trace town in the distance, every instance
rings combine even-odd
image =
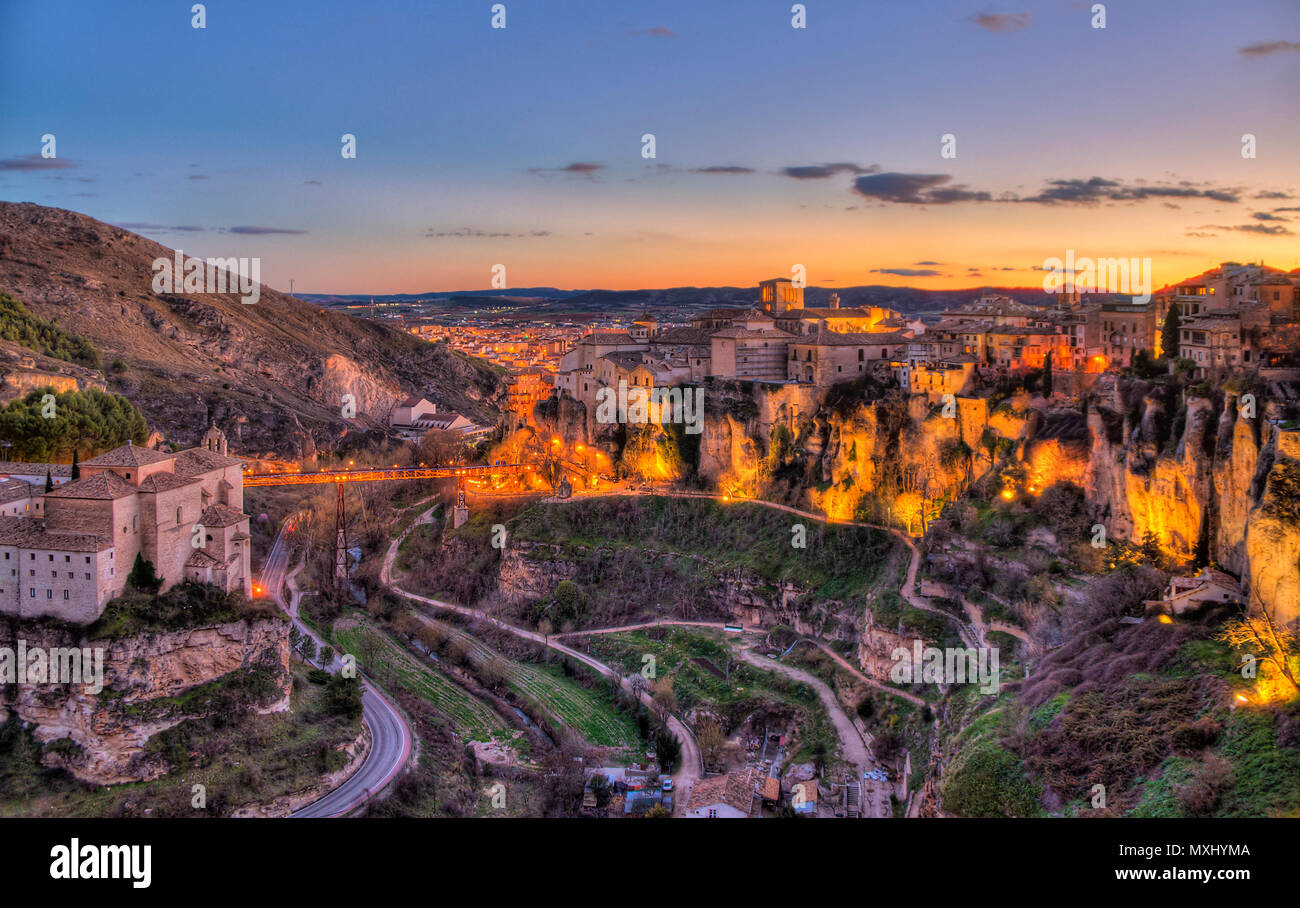
[[[57,208],[0,202],[0,563],[0,816],[811,818],[1288,816],[1300,806],[1300,271],[1228,261],[1139,298],[1087,288],[994,287],[930,292],[875,285],[827,289],[795,268],[747,287],[608,292],[539,288],[391,297],[294,295],[264,285],[251,305],[231,289],[156,289],[151,276],[174,252],[122,228]]]

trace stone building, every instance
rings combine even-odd
[[[205,439],[205,445],[172,454],[128,444],[81,463],[81,477],[42,494],[44,516],[0,516],[0,612],[27,618],[49,616],[73,623],[89,623],[99,617],[108,601],[121,594],[137,554],[153,564],[165,590],[183,581],[209,582],[226,590],[251,594],[251,558],[248,515],[244,514],[241,461],[220,452],[226,442],[220,432]]]

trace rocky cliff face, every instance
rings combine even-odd
[[[38,726],[34,735],[41,742],[71,741],[47,750],[45,763],[66,768],[84,782],[110,784],[155,778],[167,769],[163,761],[144,750],[150,738],[190,717],[204,714],[207,700],[184,696],[207,684],[235,681],[255,670],[267,682],[256,690],[253,706],[263,713],[288,709],[291,686],[287,620],[271,619],[252,622],[243,621],[156,634],[147,633],[115,639],[81,640],[71,629],[48,623],[10,620],[0,623],[0,646],[16,649],[18,640],[47,652],[60,647],[103,649],[103,689],[96,694],[81,684],[39,684],[5,685],[2,709]]]

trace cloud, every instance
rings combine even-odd
[[[565,173],[589,176],[604,168],[603,164],[591,162],[575,162],[559,168],[529,168],[528,173]]]
[[[1228,231],[1246,232],[1274,236],[1287,236],[1294,235],[1293,231],[1281,225],[1251,224],[1244,224],[1240,225],[1203,225],[1203,229],[1205,228]]]
[[[1265,56],[1280,52],[1295,51],[1300,51],[1300,42],[1280,40],[1269,42],[1260,42],[1248,45],[1239,49],[1240,53],[1247,56]]]
[[[893,275],[911,277],[923,277],[942,276],[942,272],[936,270],[930,269],[896,268],[880,268],[876,269],[871,269],[870,273],[888,274]]]
[[[122,222],[115,225],[121,228],[134,231],[161,232],[169,232],[173,231],[184,232],[205,232],[207,228],[193,225],[165,225],[143,222]]]
[[[1217,236],[1217,234],[1208,232],[1188,231],[1184,233],[1186,237],[1199,238],[1212,238]]]
[[[1291,220],[1290,218],[1282,217],[1276,214],[1265,212],[1256,212],[1251,215],[1257,220],[1264,221],[1278,221],[1285,222]]]
[[[852,163],[843,162],[826,164],[783,167],[778,173],[796,179],[824,179],[840,173],[865,174],[870,174],[878,172],[880,168],[877,164],[866,167]]]
[[[629,31],[627,36],[643,36],[666,37],[677,37],[676,33],[666,27],[661,26],[657,26],[646,29]]]
[[[939,174],[910,174],[890,172],[858,177],[854,182],[854,191],[865,197],[902,204],[948,204],[964,201],[992,201],[990,193],[971,191],[961,184],[945,185],[953,178],[949,175]]]
[[[295,229],[279,228],[256,226],[236,226],[228,228],[228,232],[233,234],[248,235],[275,235],[279,234],[288,235],[302,235],[308,233],[308,231]]]
[[[476,228],[465,227],[454,230],[439,230],[435,228],[427,228],[424,238],[517,238],[546,237],[551,235],[550,230],[536,230],[525,233],[483,231]]]
[[[973,189],[963,184],[951,183],[952,175],[887,172],[859,177],[854,181],[853,190],[860,195],[884,202],[900,204],[951,204],[963,202],[989,202],[1092,205],[1104,202],[1139,202],[1154,199],[1177,198],[1201,198],[1233,204],[1240,200],[1240,190],[1189,183],[1152,185],[1140,182],[1132,183],[1098,177],[1083,179],[1049,179],[1038,193],[1026,196],[1007,193],[996,196],[989,191]]]
[[[321,181],[317,180],[306,180],[303,185],[310,185],[319,186],[323,185]]]
[[[916,266],[938,266],[942,265],[942,263],[935,261],[920,261],[913,263]]]
[[[969,17],[970,21],[983,28],[993,31],[1006,33],[1022,30],[1030,24],[1031,16],[1028,12],[1003,14],[987,13],[978,13]]]
[[[187,180],[206,180],[210,178],[206,175],[198,174],[192,174],[187,176]]]
[[[1154,198],[1205,198],[1221,202],[1234,203],[1240,200],[1240,190],[1200,187],[1185,181],[1176,185],[1125,184],[1120,181],[1096,177],[1085,180],[1073,179],[1049,180],[1046,188],[1037,195],[1018,199],[1018,201],[1051,203],[1056,202],[1091,204],[1106,201],[1142,201]]]
[[[735,165],[715,165],[704,167],[691,169],[689,173],[706,174],[724,174],[728,175],[751,174],[755,172],[753,168]]]
[[[0,171],[37,171],[74,168],[76,164],[66,159],[54,158],[45,158],[38,154],[32,154],[5,159],[0,159]]]
[[[1267,190],[1262,190],[1253,197],[1255,200],[1278,199],[1285,200],[1293,198],[1286,192]]]

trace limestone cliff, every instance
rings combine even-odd
[[[83,781],[104,784],[152,779],[166,771],[165,762],[145,749],[152,736],[189,718],[236,706],[266,712],[288,709],[290,692],[288,622],[280,619],[245,621],[107,639],[84,640],[71,628],[51,623],[11,620],[0,623],[0,646],[15,648],[22,639],[28,648],[76,647],[103,650],[103,689],[96,694],[79,684],[28,684],[4,686],[1,705],[6,719],[12,710],[23,720],[36,724],[35,737],[42,743],[69,741],[46,750],[46,765],[62,766]]]

